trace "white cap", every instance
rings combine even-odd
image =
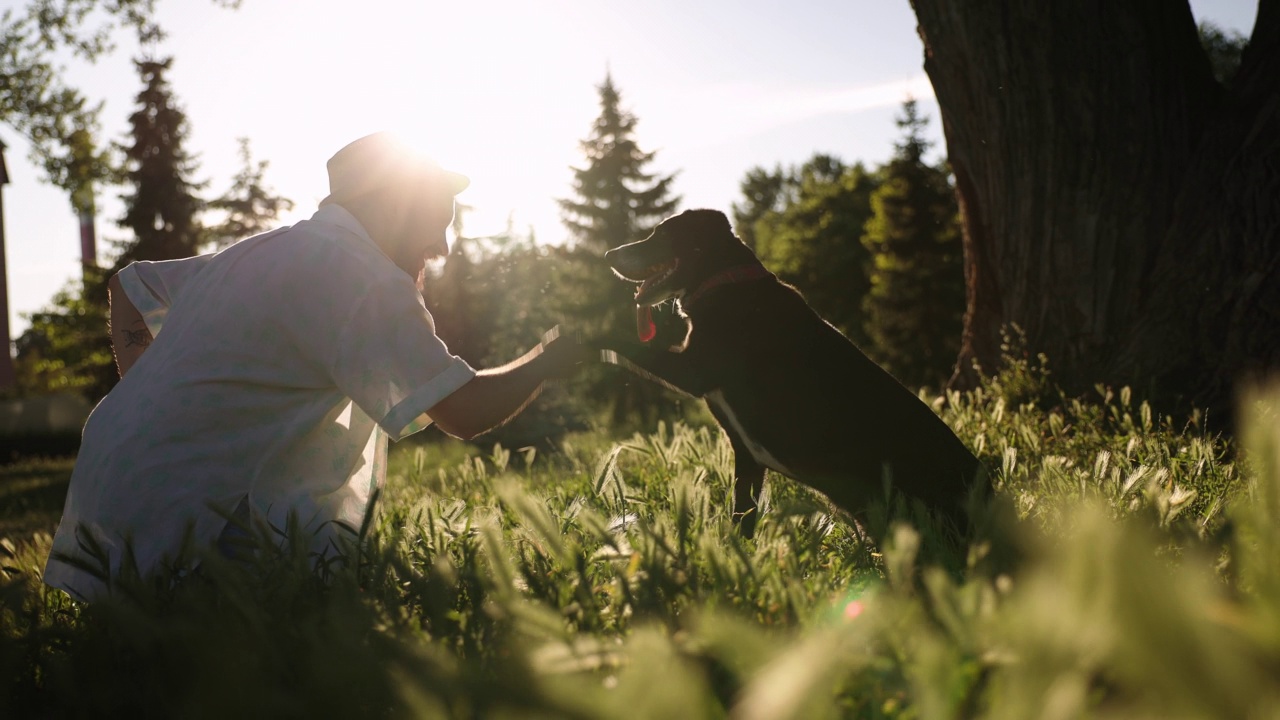
[[[452,197],[466,188],[470,182],[466,176],[445,170],[430,158],[416,151],[395,134],[384,131],[365,136],[343,147],[327,163],[331,195],[325,200],[338,202],[394,187],[410,189],[422,188],[427,192],[438,192]]]

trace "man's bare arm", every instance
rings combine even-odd
[[[110,335],[119,375],[123,377],[152,342],[153,337],[142,316],[125,293],[117,275],[113,275],[108,282],[110,317]]]
[[[475,378],[428,410],[428,415],[444,432],[462,439],[469,439],[502,425],[518,414],[538,395],[545,381],[568,376],[576,366],[596,355],[570,338],[552,336],[513,362],[498,368],[480,371]]]

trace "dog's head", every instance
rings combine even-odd
[[[647,238],[615,248],[605,254],[605,259],[620,278],[639,284],[635,300],[637,306],[652,306],[672,298],[679,299],[696,289],[714,275],[732,266],[758,262],[750,249],[735,236],[727,218],[722,212],[706,209],[684,211],[661,222]]]

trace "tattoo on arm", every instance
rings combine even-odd
[[[137,346],[146,347],[152,342],[152,337],[149,331],[145,328],[141,330],[123,330],[125,342],[125,347]]]

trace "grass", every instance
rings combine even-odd
[[[113,600],[84,607],[38,583],[48,544],[50,498],[66,479],[66,464],[13,469],[2,482],[5,581],[0,591],[0,717],[91,716],[619,717],[868,718],[1274,717],[1280,700],[1280,395],[1258,396],[1239,448],[1188,423],[1157,417],[1122,390],[1085,401],[1058,397],[1042,367],[1022,361],[979,390],[937,399],[941,414],[993,470],[999,494],[1017,509],[1016,541],[1025,559],[1014,575],[987,572],[982,547],[971,548],[966,572],[944,571],[929,560],[935,536],[927,521],[911,524],[886,511],[871,520],[891,529],[883,548],[866,547],[846,519],[832,514],[819,496],[773,475],[756,539],[739,538],[729,520],[732,453],[715,428],[675,425],[620,441],[599,434],[570,437],[556,453],[504,449],[468,454],[459,443],[398,446],[376,523],[348,566],[317,576],[300,546],[262,533],[258,558],[250,568],[211,559],[180,583],[123,579]]]
[[[63,504],[73,465],[71,459],[33,459],[0,467],[0,538],[25,539],[38,532],[51,533],[55,530],[62,513]]]

